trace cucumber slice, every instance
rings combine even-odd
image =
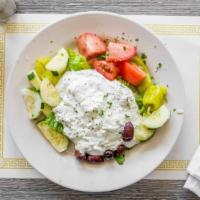
[[[159,128],[163,126],[167,121],[170,117],[170,112],[168,108],[164,105],[162,105],[158,110],[154,111],[151,115],[147,116],[144,116],[142,120],[142,124],[148,128],[153,129]]]
[[[140,125],[136,127],[134,131],[134,140],[138,141],[139,142],[143,142],[147,140],[152,137],[155,132],[155,130],[149,129],[148,129],[142,125]]]
[[[55,56],[50,60],[46,66],[46,70],[47,69],[55,74],[57,74],[58,75],[63,73],[66,69],[68,61],[68,55],[67,51],[63,48],[61,48]]]
[[[51,112],[52,114],[52,108],[48,105],[45,103],[41,104],[43,105],[42,108],[42,113],[46,116],[48,116]]]
[[[44,102],[53,107],[57,106],[60,102],[60,98],[58,93],[52,83],[50,83],[50,81],[46,78],[44,79],[43,79],[41,83],[40,90],[41,96]]]
[[[36,72],[35,70],[31,70],[27,75],[27,77],[32,86],[37,90],[39,90],[40,89],[41,81],[39,78],[39,77]]]
[[[34,119],[38,117],[40,114],[42,101],[41,100],[39,93],[30,89],[24,89],[20,92],[22,92],[22,95],[25,102],[28,113],[30,119]]]
[[[58,152],[62,152],[66,150],[67,150],[68,145],[69,143],[68,138],[64,135],[60,133],[57,132],[48,126],[48,124],[44,121],[42,121],[38,123],[37,126],[40,130],[44,136],[50,143]]]

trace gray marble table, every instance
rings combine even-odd
[[[176,199],[185,200],[183,199],[193,200],[198,198],[190,192],[183,189],[184,181],[179,181],[173,180],[168,181],[150,180],[143,180],[135,184],[120,190],[111,192],[94,194],[78,192],[63,188],[47,180],[43,179],[0,179],[0,200],[22,200],[26,199],[31,200],[55,200],[59,199],[74,200],[86,200],[90,199],[99,200],[105,199],[112,200],[147,199],[160,199],[171,200]],[[198,16],[200,13],[200,0],[16,0],[17,4],[17,13],[72,13],[80,11],[96,10],[100,10],[116,12],[122,14],[134,14],[169,15],[194,15]]]

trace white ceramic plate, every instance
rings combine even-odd
[[[13,70],[10,75],[7,87],[6,107],[7,119],[12,135],[17,145],[25,157],[35,169],[52,181],[63,186],[77,190],[95,192],[115,190],[129,185],[138,181],[154,170],[164,159],[172,148],[180,132],[183,119],[183,115],[172,114],[169,122],[157,132],[157,133],[151,140],[136,147],[127,154],[125,164],[120,166],[114,162],[109,162],[99,165],[92,165],[80,163],[72,154],[57,154],[54,150],[42,136],[28,117],[24,103],[20,93],[21,88],[27,87],[26,73],[33,68],[34,60],[39,57],[51,54],[64,45],[66,48],[74,39],[74,37],[83,32],[94,32],[98,34],[105,34],[109,36],[122,36],[122,32],[126,32],[124,37],[134,40],[139,37],[138,48],[140,52],[145,52],[148,57],[148,63],[154,76],[156,81],[169,85],[168,105],[170,109],[177,108],[184,110],[184,89],[181,78],[174,61],[165,47],[157,38],[156,36],[142,26],[119,15],[102,12],[89,12],[87,13],[79,13],[65,18],[47,27],[37,34],[29,43],[22,52]],[[155,73],[155,69],[159,62],[162,63],[162,68],[159,72]]]

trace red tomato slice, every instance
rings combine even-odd
[[[94,68],[106,78],[109,80],[114,80],[118,75],[120,71],[120,68],[113,63],[112,62],[108,62],[104,60],[94,60],[93,63]]]
[[[108,56],[106,57],[106,61],[111,62],[117,62],[126,61],[133,57],[136,53],[136,47],[133,46],[129,44],[118,43],[110,42],[108,45]]]
[[[86,57],[89,58],[97,56],[97,55],[105,53],[107,49],[106,50],[106,46],[104,42],[101,38],[97,36],[92,33],[82,33],[77,39],[77,45],[80,53]]]
[[[123,79],[136,86],[140,84],[145,77],[146,75],[146,73],[139,68],[136,64],[132,63],[132,64],[128,62],[124,62],[121,64],[120,73]]]

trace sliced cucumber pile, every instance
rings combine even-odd
[[[25,103],[28,113],[30,119],[34,119],[38,117],[40,115],[41,109],[42,101],[38,92],[34,91],[30,89],[23,89],[22,91],[22,95],[25,102]]]
[[[155,130],[149,129],[148,129],[142,125],[138,126],[137,126],[134,131],[134,140],[139,142],[143,142],[151,138],[155,132]]]
[[[167,109],[166,105],[162,105],[158,110],[154,111],[151,115],[147,116],[143,116],[142,120],[142,124],[146,127],[150,129],[156,129],[161,127],[167,122],[170,117],[170,112],[168,108]]]
[[[27,77],[32,86],[37,90],[41,89],[40,88],[41,81],[35,70],[31,70],[27,75]]]
[[[64,150],[68,150],[67,149],[69,142],[66,136],[58,132],[57,132],[48,126],[48,124],[44,121],[42,121],[38,123],[37,126],[40,130],[44,136],[56,150],[56,151],[61,152],[66,151]]]
[[[41,58],[36,61],[35,65],[35,69],[30,71],[27,75],[27,77],[32,87],[31,89],[22,89],[22,95],[25,102],[28,113],[30,119],[35,119],[35,123],[42,133],[43,135],[58,152],[62,152],[66,150],[69,142],[67,137],[63,133],[63,125],[59,122],[56,119],[52,112],[52,107],[57,106],[60,102],[60,98],[58,92],[54,86],[59,80],[66,69],[68,61],[68,53],[63,47],[52,59],[48,57]]]
[[[60,98],[58,93],[56,89],[52,83],[46,78],[42,80],[40,88],[40,93],[43,101],[49,105],[53,107],[57,106],[60,102]]]
[[[46,68],[47,69],[56,75],[56,74],[58,75],[63,73],[66,69],[68,61],[68,56],[69,58],[67,51],[63,48],[61,48],[55,56],[47,63]]]

